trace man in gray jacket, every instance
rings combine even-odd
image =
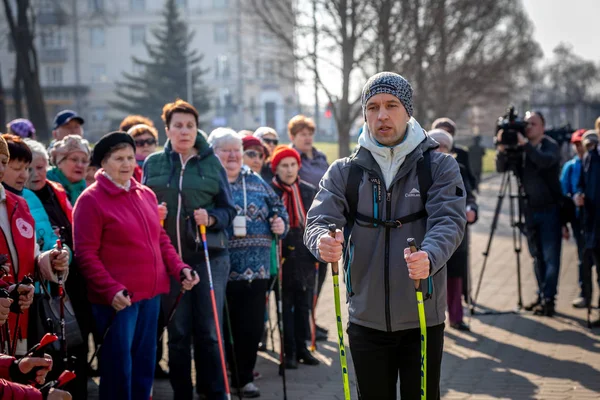
[[[414,280],[421,280],[423,290],[432,296],[425,303],[427,330],[427,399],[439,399],[439,385],[446,303],[446,272],[444,266],[461,242],[466,224],[465,191],[458,165],[452,156],[431,151],[439,145],[427,136],[412,114],[412,88],[404,78],[395,73],[383,72],[372,76],[363,88],[362,101],[365,123],[359,141],[360,148],[351,157],[335,161],[321,180],[319,191],[308,214],[305,244],[317,258],[324,262],[334,262],[340,259],[345,248],[344,268],[348,297],[350,321],[347,329],[361,399],[395,399],[398,374],[401,381],[400,389],[402,399],[420,399],[420,333]],[[419,251],[411,254],[406,245],[406,239],[414,237],[421,246]],[[345,229],[347,244],[341,229],[337,230],[335,239],[328,235],[329,223]],[[356,186],[357,191],[350,202],[347,187]],[[429,185],[423,185],[424,175],[429,177]],[[349,180],[357,184],[348,185],[349,175],[358,176]]]

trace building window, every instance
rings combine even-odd
[[[218,24],[214,24],[214,42],[217,44],[227,44],[228,40],[228,25],[225,23],[216,23]]]
[[[213,7],[219,9],[226,8],[228,5],[228,0],[213,0]]]
[[[91,67],[91,81],[94,83],[107,82],[108,80],[106,73],[106,68],[105,64],[92,64]]]
[[[145,72],[145,65],[135,62],[133,62],[132,69],[132,73],[137,76],[140,76],[144,74]]]
[[[134,25],[130,27],[130,37],[131,45],[134,46],[140,45],[144,44],[145,38],[145,34],[146,30],[144,25]]]
[[[146,5],[145,0],[130,0],[130,9],[133,11],[144,11],[146,7]]]
[[[265,112],[265,116],[266,126],[275,127],[277,126],[276,115],[276,111],[277,107],[275,102],[265,102],[264,104]]]
[[[228,57],[225,55],[219,55],[215,61],[215,78],[226,79],[231,77],[230,65]]]
[[[91,27],[90,30],[90,44],[92,48],[97,48],[106,46],[105,45],[105,31],[104,27]]]
[[[187,8],[187,0],[175,0],[176,6],[182,8]]]
[[[62,29],[59,27],[56,27],[45,30],[40,36],[41,40],[41,47],[45,49],[59,49],[64,48],[64,37]]]
[[[257,79],[261,79],[262,75],[260,59],[258,59],[257,57],[255,66],[256,72],[256,77]]]
[[[264,76],[269,79],[269,78],[273,78],[275,73],[275,62],[272,60],[266,60],[264,64]]]
[[[104,0],[89,0],[88,3],[89,11],[93,13],[100,12],[104,11]]]
[[[47,66],[45,67],[46,79],[46,83],[49,85],[61,85],[63,82],[63,71],[62,67],[54,66]]]

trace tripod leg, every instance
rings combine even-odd
[[[509,177],[509,173],[508,171],[503,174],[500,188],[498,194],[498,198],[492,222],[490,230],[490,233],[487,244],[486,249],[483,254],[484,258],[475,293],[475,297],[473,299],[470,311],[471,316],[475,313],[475,309],[484,274],[493,239],[494,234],[496,230],[500,212],[502,208],[503,200],[505,196]]]
[[[521,230],[522,224],[521,193],[519,180],[517,176],[517,195],[512,195],[512,184],[509,177],[510,207],[510,218],[513,236],[513,247],[516,259],[517,275],[518,306],[519,311],[523,306],[522,299],[521,270],[520,255],[522,248],[522,234]],[[517,210],[518,216],[515,215],[515,199],[517,203]]]

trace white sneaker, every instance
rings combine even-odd
[[[583,297],[579,297],[575,299],[574,299],[572,303],[572,306],[575,308],[584,308],[586,307],[586,303],[584,298]]]
[[[241,389],[243,396],[243,397],[250,398],[255,398],[260,397],[260,391],[253,382],[251,382],[247,384]]]

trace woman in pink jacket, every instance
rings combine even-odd
[[[81,194],[74,207],[74,244],[76,256],[87,284],[88,293],[97,327],[102,334],[110,326],[100,352],[100,399],[140,399],[147,400],[150,396],[154,373],[157,338],[157,322],[160,304],[160,295],[169,291],[170,284],[168,275],[182,281],[183,289],[188,290],[198,282],[198,277],[191,275],[191,268],[182,262],[172,245],[168,236],[160,226],[156,197],[152,191],[132,178],[135,168],[135,144],[132,137],[123,132],[113,132],[106,135],[95,145],[93,156],[95,162],[102,167],[96,174],[96,181]]]

